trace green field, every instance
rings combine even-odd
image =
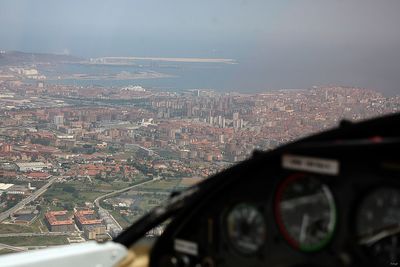
[[[41,212],[38,217],[31,225],[34,231],[32,232],[48,232],[48,228],[45,226],[43,222],[44,218],[44,212]]]
[[[82,206],[83,206],[85,202],[93,202],[95,198],[103,194],[104,193],[99,193],[87,191],[81,191],[77,194],[72,194],[65,192],[61,190],[54,189],[52,190],[47,192],[44,196],[47,200],[52,201],[56,200],[63,205],[68,204],[72,206],[67,208],[68,207],[60,208],[61,209],[70,209],[74,207],[75,205]]]
[[[64,206],[66,203],[71,206],[77,205],[82,206],[86,202],[92,202],[98,197],[105,194],[110,192],[128,187],[138,182],[142,181],[141,176],[139,177],[141,178],[134,181],[128,182],[119,181],[107,182],[93,178],[91,182],[87,180],[79,181],[70,181],[65,183],[59,184],[55,184],[43,195],[45,199],[49,202],[56,200]]]
[[[135,199],[138,198],[140,199],[139,204],[134,205],[139,209],[135,213],[127,216],[121,215],[118,210],[113,210],[109,207],[109,211],[118,222],[124,228],[130,225],[141,217],[149,211],[155,207],[161,205],[169,196],[169,192],[174,190],[178,190],[182,188],[181,183],[182,179],[178,178],[174,178],[172,179],[165,179],[156,181],[143,185],[138,186],[127,193],[123,193],[123,196],[126,197]],[[161,193],[168,193],[166,194],[159,194]]]
[[[30,233],[35,232],[34,228],[33,228],[29,226],[13,224],[0,224],[0,234],[15,233]]]
[[[178,188],[180,184],[181,180],[180,178],[172,178],[170,179],[166,179],[158,181],[155,181],[136,188],[135,189],[139,191],[141,190],[148,191],[157,191],[170,192]]]
[[[0,255],[6,255],[4,254],[14,253],[15,251],[5,248],[1,249],[0,250]]]
[[[127,227],[140,218],[152,209],[162,204],[169,196],[169,194],[161,194],[161,191],[149,191],[151,190],[134,192],[137,190],[131,192],[124,197],[135,199],[141,199],[134,204],[136,208],[134,212],[129,215],[121,215],[118,210],[110,210],[110,212],[123,228]]]
[[[44,198],[50,202],[57,199],[61,203],[68,203],[71,205],[81,205],[85,202],[92,202],[99,196],[105,194],[104,191],[101,191],[94,187],[89,184],[81,183],[67,183],[63,184],[56,184],[46,191]]]
[[[122,228],[126,228],[130,226],[132,222],[129,221],[129,218],[125,218],[127,217],[121,215],[118,211],[110,211],[110,213],[114,218],[114,219],[118,221],[118,222],[121,226]]]
[[[0,237],[0,243],[2,243],[13,246],[51,246],[58,245],[69,244],[67,238],[64,236],[37,236],[33,237]]]

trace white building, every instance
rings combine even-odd
[[[14,185],[15,184],[0,183],[0,194],[2,193]]]
[[[62,126],[64,123],[64,116],[62,115],[57,115],[55,116],[54,116],[53,120],[54,124],[58,126]]]
[[[19,171],[21,172],[36,171],[40,171],[44,169],[50,168],[51,166],[51,164],[46,164],[42,162],[25,162],[23,163],[16,163],[17,166]]]

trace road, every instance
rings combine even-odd
[[[170,196],[171,194],[171,192],[167,191],[149,191],[135,190],[135,193],[140,194],[154,194],[161,195]]]
[[[77,236],[80,234],[73,232],[47,232],[43,233],[6,233],[0,234],[0,238],[3,237],[25,237],[44,236]]]
[[[29,249],[27,248],[19,247],[11,246],[6,244],[0,243],[0,249],[7,249],[12,250],[17,252],[26,251]]]
[[[0,250],[5,249],[14,250],[12,251],[18,252],[27,251],[31,249],[41,249],[51,247],[64,246],[62,245],[41,246],[12,246],[2,243],[0,243]]]
[[[34,192],[33,194],[27,197],[22,200],[17,204],[13,207],[4,212],[0,213],[0,222],[1,222],[7,218],[12,214],[18,210],[22,208],[27,204],[34,200],[41,195],[55,182],[58,177],[52,177],[46,184],[39,189]]]
[[[128,187],[118,190],[108,193],[104,195],[100,196],[94,200],[94,204],[98,207],[99,211],[101,211],[105,213],[112,219],[119,230],[122,230],[123,228],[121,226],[109,212],[105,209],[100,206],[100,202],[102,199],[128,191],[136,187],[159,180],[161,180],[159,178],[155,178],[151,180],[147,180],[132,186]]]

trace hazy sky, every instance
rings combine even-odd
[[[265,86],[289,87],[300,87],[318,83],[344,83],[348,85],[372,87],[391,93],[396,93],[400,86],[400,0],[196,0],[55,0],[0,0],[0,49],[60,53],[67,52],[80,56],[149,56],[224,57],[237,59],[249,72],[242,80],[245,85],[260,75],[265,77]]]

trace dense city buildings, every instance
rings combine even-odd
[[[241,179],[239,191],[252,197],[250,174],[222,176],[245,161],[242,166],[263,154],[292,148],[288,144],[331,129],[344,130],[355,122],[400,112],[400,0],[380,1],[251,1],[247,0],[193,1],[172,0],[130,1],[28,1],[0,0],[0,255],[85,242],[89,249],[97,242],[125,240],[120,235],[130,228],[145,240],[130,240],[150,247],[179,216],[181,210],[188,211],[186,197],[194,196],[196,202],[208,201],[200,195],[221,181],[226,185]],[[353,227],[349,243],[342,238],[347,232],[337,191],[324,174],[347,171],[349,165],[332,156],[318,160],[283,157],[276,167],[286,168],[290,163],[313,167],[317,178],[275,184],[282,198],[271,189],[272,211],[279,211],[286,197],[296,207],[282,212],[285,222],[281,222],[277,212],[271,216],[256,199],[225,201],[218,218],[212,214],[200,219],[207,232],[206,240],[196,240],[184,234],[173,241],[172,251],[158,263],[189,266],[218,266],[241,262],[240,257],[255,258],[251,265],[262,264],[264,250],[269,250],[272,242],[284,247],[271,222],[295,237],[290,243],[295,249],[311,251],[309,265],[322,266],[318,261],[330,255],[335,257],[331,265],[351,266],[367,259],[368,254],[390,256],[390,265],[397,265],[400,258],[400,226],[378,227],[366,233]],[[355,186],[361,196],[351,196],[357,203],[345,206],[348,215],[354,206],[360,209],[370,187]],[[365,216],[373,222],[400,218],[400,206],[387,216]],[[399,162],[387,157],[378,167],[389,175]],[[308,266],[300,262],[302,255],[291,254],[284,266]],[[270,173],[273,164],[261,174],[267,180],[284,178]],[[201,256],[213,247],[231,257],[226,260],[217,253]],[[149,257],[140,257],[139,262],[151,260],[151,265],[157,265],[155,249]],[[229,197],[230,185],[213,192],[222,197]],[[372,136],[365,141],[378,143],[385,136]],[[118,261],[120,255],[113,250],[107,260]],[[311,150],[296,156],[316,156]],[[398,250],[378,245],[387,242]],[[239,216],[228,216],[237,208]],[[392,194],[394,205],[400,196]],[[356,217],[350,216],[350,227]],[[106,265],[98,261],[94,266]],[[337,254],[331,249],[337,245]]]
[[[74,243],[89,240],[105,241],[115,236],[152,208],[164,202],[172,192],[184,189],[235,163],[245,159],[255,150],[268,150],[301,137],[336,126],[343,119],[354,121],[400,111],[400,96],[387,96],[370,89],[339,86],[321,86],[304,89],[270,90],[260,93],[222,93],[204,89],[168,91],[146,88],[136,85],[115,87],[97,86],[61,85],[47,82],[44,75],[32,66],[0,67],[0,221],[2,226],[25,225],[27,232],[40,233],[49,239],[55,239],[48,232],[62,232],[59,243]],[[151,236],[158,235],[164,230],[162,226],[147,234]]]

